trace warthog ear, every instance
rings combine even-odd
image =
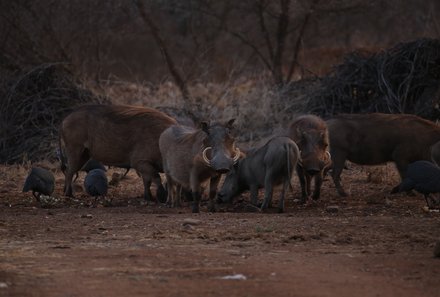
[[[200,122],[199,127],[202,130],[206,133],[209,134],[209,124],[207,122],[203,121],[204,122]]]
[[[227,123],[226,125],[228,129],[232,129],[233,127],[233,125],[235,121],[235,119],[230,119]]]

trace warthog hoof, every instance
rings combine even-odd
[[[163,188],[159,187],[157,190],[156,197],[157,197],[157,201],[161,203],[165,203],[167,199],[168,194],[166,190]]]

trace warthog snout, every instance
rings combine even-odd
[[[223,152],[225,151],[216,151],[212,152],[212,148],[208,147],[203,152],[203,157],[206,163],[208,163],[213,169],[219,173],[224,174],[229,172],[231,168],[237,161],[240,155],[240,152],[238,148],[235,149],[235,154],[233,157],[229,157]],[[214,155],[210,161],[207,155],[207,151]]]
[[[220,155],[218,156],[214,156],[214,157],[210,162],[211,165],[213,169],[219,173],[223,174],[229,172],[234,163],[232,159],[225,156]]]

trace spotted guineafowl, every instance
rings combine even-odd
[[[99,169],[94,169],[90,171],[89,171],[84,180],[84,187],[87,193],[95,198],[96,201],[97,197],[106,195],[108,190],[108,181],[105,170]]]
[[[392,193],[405,192],[411,191],[413,189],[422,194],[423,194],[427,203],[428,207],[430,207],[430,204],[428,200],[429,194],[434,193],[440,192],[440,167],[428,161],[416,161],[416,162],[409,164],[406,173],[405,177],[400,184],[392,190]]]
[[[27,192],[31,190],[35,198],[40,202],[40,195],[46,195],[50,196],[54,192],[55,180],[54,176],[50,171],[43,168],[37,167],[33,167],[30,172],[25,181],[23,188],[23,192]]]
[[[102,163],[98,161],[93,159],[89,159],[84,165],[81,169],[81,171],[88,173],[92,170],[95,169],[100,169],[104,171],[108,171],[107,170]],[[78,172],[77,172],[75,177],[73,181],[75,182],[77,179],[79,175]]]

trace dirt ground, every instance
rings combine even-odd
[[[217,213],[208,213],[203,203],[200,214],[192,214],[189,207],[174,209],[158,204],[146,205],[141,198],[142,188],[141,180],[133,172],[110,189],[109,197],[114,197],[111,205],[103,203],[91,208],[92,199],[81,191],[83,174],[78,178],[76,200],[71,200],[62,196],[63,176],[58,172],[54,204],[41,207],[30,194],[21,191],[28,168],[13,166],[0,166],[0,296],[227,296],[440,296],[440,259],[433,256],[434,246],[440,239],[440,213],[423,209],[426,204],[422,196],[390,195],[390,191],[398,180],[392,165],[375,168],[369,177],[367,168],[351,165],[343,174],[344,184],[351,194],[350,198],[338,198],[331,180],[325,180],[321,200],[315,204],[300,205],[294,199],[299,197],[299,183],[287,198],[286,212],[280,215],[274,210],[267,213],[256,212],[247,203],[248,195],[238,198],[233,205],[219,205]],[[121,171],[111,169],[108,176]]]

